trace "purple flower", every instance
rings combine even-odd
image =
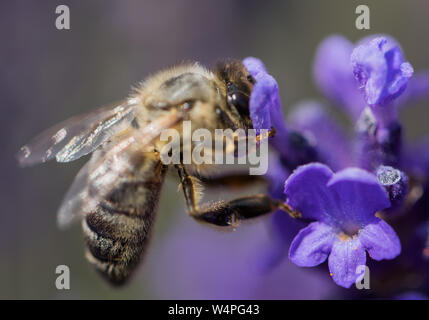
[[[251,95],[249,104],[251,120],[255,129],[269,129],[274,126],[279,134],[288,134],[283,119],[278,84],[272,76],[268,74],[264,65],[259,59],[252,57],[248,57],[243,60],[243,64],[256,81]]]
[[[412,78],[413,68],[406,60],[399,44],[394,38],[384,35],[369,36],[359,41],[356,46],[343,37],[335,35],[327,38],[319,47],[314,62],[314,78],[321,92],[351,115],[356,125],[355,150],[351,149],[347,136],[318,102],[308,101],[299,104],[287,119],[287,125],[283,122],[278,85],[258,59],[246,58],[244,64],[256,81],[249,105],[254,127],[267,129],[274,127],[279,134],[269,142],[279,154],[271,157],[267,176],[269,183],[268,191],[273,198],[286,200],[293,209],[301,212],[304,219],[292,219],[281,211],[276,212],[268,219],[270,236],[257,260],[256,268],[260,272],[272,271],[274,266],[280,264],[287,255],[287,246],[290,242],[289,257],[292,263],[305,267],[316,266],[327,260],[334,282],[343,287],[349,287],[363,276],[356,267],[366,264],[366,253],[375,260],[394,259],[401,253],[401,245],[395,231],[379,217],[385,217],[394,222],[395,229],[407,245],[396,264],[379,263],[371,267],[371,275],[381,280],[371,288],[379,292],[383,281],[398,281],[394,275],[401,271],[406,276],[403,263],[410,269],[410,260],[422,262],[422,250],[427,254],[426,236],[411,244],[409,234],[416,224],[427,221],[427,195],[429,176],[428,144],[426,140],[413,148],[406,144],[402,145],[402,127],[398,117],[398,107],[429,96],[429,76],[424,71]],[[425,277],[418,289],[425,292],[429,278]],[[390,297],[408,288],[404,287],[389,293]],[[282,178],[286,180],[284,191],[281,182]],[[424,265],[417,265],[419,270],[424,270]],[[344,169],[334,175],[330,168],[336,171]],[[349,168],[356,164],[362,168]],[[314,220],[306,227],[307,220]],[[390,213],[401,213],[394,216]]]
[[[396,107],[405,107],[411,103],[425,99],[429,97],[429,72],[424,70],[418,73],[410,79],[413,72],[411,65],[404,61],[402,50],[399,44],[393,37],[386,35],[373,35],[365,37],[358,42],[355,49],[352,42],[340,35],[331,35],[323,40],[318,46],[313,65],[313,74],[315,82],[321,92],[339,107],[349,113],[353,119],[357,120],[366,105],[390,104],[391,101],[396,99],[396,106],[375,110],[380,121],[389,121],[397,116]],[[370,43],[377,39],[385,41],[386,45],[379,46],[375,45],[371,48]],[[356,56],[359,60],[351,61],[353,49],[362,53]],[[359,85],[364,91],[369,99],[365,100],[363,95],[359,91]],[[357,72],[357,77],[364,83],[357,83],[353,71]],[[354,70],[353,62],[358,65],[358,69]],[[371,71],[376,73],[370,75]]]
[[[353,50],[353,44],[343,36],[337,35],[333,35],[326,38],[318,47],[314,61],[313,68],[313,74],[316,83],[322,93],[339,106],[344,108],[354,119],[358,118],[364,107],[365,103],[354,78],[352,66],[350,61],[350,57]]]
[[[390,110],[386,110],[393,100],[400,96],[406,88],[409,80],[412,76],[414,71],[410,63],[405,61],[401,48],[391,37],[378,37],[371,40],[364,41],[354,49],[351,55],[351,61],[354,74],[364,95],[366,103],[371,107],[377,120],[383,126],[388,125],[396,116],[395,112]]]
[[[292,167],[315,160],[316,156],[316,151],[299,132],[289,131],[286,127],[284,120],[282,111],[278,86],[276,81],[272,76],[267,73],[264,65],[259,59],[251,57],[243,59],[243,64],[256,81],[251,94],[249,103],[250,115],[255,130],[275,128],[276,132],[275,136],[269,140],[271,144],[277,151],[284,162],[288,167]]]
[[[275,148],[280,150],[279,145],[288,140],[288,131],[285,124],[282,111],[278,85],[275,79],[269,74],[268,74],[264,65],[261,60],[253,57],[247,57],[242,61],[245,67],[256,81],[252,91],[249,104],[250,114],[254,129],[258,130],[263,129],[270,129],[274,127],[276,131],[276,135],[271,140],[271,142]]]
[[[364,170],[357,168],[348,168],[334,174],[327,166],[317,163],[313,163],[299,167],[285,182],[285,191],[288,204],[293,208],[301,213],[304,218],[316,220],[300,231],[292,242],[289,252],[289,259],[298,266],[311,267],[321,264],[328,258],[329,269],[334,281],[339,285],[348,288],[363,275],[356,272],[359,265],[366,265],[366,251],[374,260],[392,259],[399,255],[401,248],[400,242],[394,230],[384,221],[375,217],[375,213],[390,206],[390,202],[387,194],[374,175]]]

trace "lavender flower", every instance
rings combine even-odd
[[[353,120],[357,120],[367,103],[359,91],[359,84],[356,80],[353,73],[353,66],[350,59],[353,51],[355,49],[353,43],[341,35],[331,35],[321,42],[317,49],[313,65],[313,74],[315,82],[321,92],[339,107],[350,115]],[[396,98],[396,108],[389,107],[394,109],[410,105],[411,103],[425,99],[429,97],[429,71],[420,71],[408,81],[407,89],[400,96]],[[373,35],[364,38],[357,43],[357,47],[366,46],[373,40],[378,38],[386,40],[397,56],[402,55],[402,50],[395,39],[387,35]],[[388,70],[392,76],[394,69],[386,69],[386,65],[392,67],[393,65],[382,59],[378,59],[382,63],[377,65],[377,72],[381,71],[386,74]],[[363,57],[371,60],[368,55],[363,55]],[[383,53],[379,53],[379,58]],[[390,58],[389,53],[386,58]]]
[[[250,113],[255,129],[274,127],[277,132],[275,137],[270,140],[271,145],[279,152],[279,157],[271,156],[269,168],[266,176],[269,182],[269,193],[273,198],[280,199],[284,197],[283,190],[284,181],[292,170],[298,165],[314,161],[323,161],[337,169],[343,168],[352,163],[351,147],[343,131],[326,112],[323,107],[314,102],[308,102],[295,108],[296,110],[289,119],[294,129],[287,128],[283,119],[277,83],[267,72],[265,67],[259,59],[253,58],[245,58],[243,63],[256,81],[250,100]],[[302,227],[302,223],[292,220],[281,211],[276,211],[269,220],[269,225],[272,235],[270,245],[265,248],[261,254],[260,270],[268,270],[279,264],[287,254],[286,248],[298,230]],[[350,68],[350,78],[354,81]],[[271,123],[271,119],[275,119],[275,123]],[[360,94],[355,87],[356,94]]]
[[[280,127],[281,133],[272,145],[279,155],[271,160],[267,177],[270,183],[268,192],[276,199],[282,198],[280,179],[284,179],[293,171],[287,180],[284,192],[291,207],[302,213],[304,220],[317,220],[298,232],[304,221],[295,221],[281,212],[277,212],[269,219],[272,240],[261,256],[261,265],[270,268],[280,263],[285,255],[285,248],[292,241],[289,251],[289,259],[298,266],[317,266],[327,259],[333,280],[340,286],[349,287],[362,275],[356,273],[356,266],[366,264],[366,252],[375,260],[396,258],[402,249],[396,232],[379,217],[388,218],[407,245],[397,264],[377,264],[371,267],[372,277],[397,281],[397,292],[391,292],[392,296],[409,289],[409,285],[394,278],[397,273],[411,273],[405,266],[413,261],[421,261],[421,250],[408,250],[414,224],[429,222],[426,211],[421,217],[410,210],[421,210],[427,208],[429,184],[427,153],[427,143],[422,143],[416,148],[402,147],[402,126],[398,117],[398,108],[412,101],[429,97],[429,79],[424,71],[411,78],[413,71],[410,63],[405,60],[401,47],[396,40],[388,36],[370,36],[359,41],[355,47],[346,39],[340,36],[330,36],[319,46],[314,65],[314,77],[319,88],[329,99],[345,109],[356,122],[357,134],[356,139],[357,153],[351,152],[351,144],[343,130],[339,128],[320,103],[312,101],[306,101],[297,105],[294,112],[287,118],[287,126],[283,121],[277,84],[258,59],[250,58],[245,65],[256,80],[250,103],[251,116],[257,128]],[[421,288],[429,285],[429,276],[422,279]],[[419,237],[417,248],[426,248]],[[329,167],[344,171],[333,174]],[[398,211],[403,215],[390,215]],[[312,151],[306,154],[301,150]],[[356,164],[362,168],[353,168]]]
[[[277,82],[272,76],[268,74],[264,65],[259,59],[252,57],[248,57],[243,60],[243,64],[256,81],[250,99],[250,114],[254,128],[255,129],[270,129],[274,127],[276,131],[276,137],[273,138],[274,144],[278,143],[277,141],[287,139],[288,132],[285,125],[282,112],[279,91]]]
[[[290,171],[298,165],[315,160],[317,156],[316,148],[300,133],[287,128],[282,113],[278,86],[276,81],[272,76],[268,74],[264,64],[257,58],[249,57],[242,60],[245,67],[254,78],[256,82],[252,91],[249,104],[251,117],[254,129],[270,129],[273,127],[276,131],[276,135],[270,139],[270,143],[278,153],[278,156],[274,155],[270,158],[269,168],[266,177],[269,182],[269,193],[273,198],[280,199],[284,197],[283,192],[283,184]],[[281,211],[276,211],[268,221],[271,232],[270,241],[267,241],[267,245],[261,251],[258,269],[264,271],[270,270],[281,263],[287,255],[286,244],[290,243],[293,236],[299,229],[299,223],[293,221]]]
[[[248,57],[243,60],[243,64],[256,81],[252,91],[249,104],[250,116],[255,130],[275,128],[276,134],[270,141],[271,145],[276,149],[285,165],[290,168],[293,168],[300,164],[315,160],[317,156],[316,151],[302,135],[298,132],[287,130],[284,120],[282,111],[278,86],[277,82],[272,76],[268,74],[264,65],[259,59],[252,57]]]
[[[376,177],[370,173],[358,168],[347,168],[335,174],[325,165],[316,163],[299,167],[285,182],[285,191],[288,204],[293,208],[301,212],[304,218],[316,220],[300,231],[290,246],[289,257],[297,266],[310,267],[321,264],[329,256],[328,262],[330,271],[334,281],[339,285],[348,288],[363,275],[356,273],[357,266],[366,264],[366,251],[375,260],[392,259],[399,255],[401,248],[400,242],[394,230],[384,221],[376,217],[374,213],[389,207],[390,203],[387,193],[379,184]]]
[[[360,118],[357,126],[360,140],[360,160],[362,167],[373,171],[380,165],[388,165],[396,167],[400,165],[402,138],[402,127],[398,119],[397,105],[393,103],[404,91],[414,71],[410,63],[405,61],[402,50],[396,40],[388,36],[366,37],[353,51],[351,55],[351,62],[354,74],[368,106]]]
[[[402,51],[398,44],[393,39],[386,37],[377,37],[358,46],[354,49],[351,55],[351,61],[354,74],[364,95],[366,103],[370,106],[377,120],[383,128],[395,120],[396,113],[387,109],[393,101],[403,93],[407,86],[409,80],[413,74],[414,70],[410,63],[405,61]]]

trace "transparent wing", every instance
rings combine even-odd
[[[87,184],[89,171],[91,163],[91,160],[84,165],[76,176],[73,182],[65,196],[63,200],[57,215],[57,223],[60,228],[64,228],[70,224],[75,221],[85,213],[83,210],[85,204],[89,199]]]
[[[134,113],[138,100],[134,99],[130,99],[123,102],[112,105],[81,115],[73,117],[43,132],[32,140],[29,144],[23,146],[17,156],[20,165],[27,166],[53,159],[55,157],[58,162],[67,162],[75,160],[87,154],[92,152],[99,146],[108,140],[110,136],[125,129],[134,118]]]
[[[170,128],[179,122],[183,118],[183,114],[174,109],[169,115],[161,117],[148,125],[140,129],[130,128],[115,141],[109,142],[101,149],[94,153],[89,162],[80,170],[73,183],[66,195],[58,212],[58,225],[63,228],[85,214],[94,211],[99,203],[115,190],[124,180],[128,180],[136,174],[136,170],[145,156],[146,148],[150,143],[160,135],[163,129]]]

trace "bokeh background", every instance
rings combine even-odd
[[[1,146],[0,181],[0,298],[59,299],[89,298],[94,299],[117,298],[145,299],[174,298],[299,298],[320,299],[340,296],[342,291],[333,285],[326,267],[320,271],[300,269],[285,260],[270,273],[262,267],[264,247],[270,236],[264,219],[242,226],[234,233],[220,233],[197,223],[185,214],[183,197],[177,190],[177,180],[170,178],[164,188],[151,246],[143,264],[128,285],[120,289],[112,289],[98,276],[84,258],[81,229],[78,224],[63,232],[56,228],[56,211],[74,176],[88,158],[67,164],[50,163],[30,168],[18,169],[14,156],[19,148],[38,132],[72,115],[87,111],[126,96],[131,87],[150,74],[164,67],[183,61],[196,60],[211,66],[218,58],[255,56],[261,58],[279,83],[284,111],[288,112],[300,99],[321,97],[312,80],[312,62],[317,44],[331,33],[341,33],[353,41],[372,33],[388,33],[398,39],[416,70],[429,68],[429,2],[420,0],[388,0],[366,1],[371,10],[371,31],[360,31],[355,28],[355,9],[362,1],[325,0],[259,1],[242,0],[190,1],[140,1],[136,0],[10,1],[0,3],[0,136]],[[413,139],[427,131],[428,108],[423,104],[406,110],[403,115],[408,138]],[[58,291],[55,287],[55,267],[61,264],[69,265],[71,272],[71,291]],[[55,25],[55,7],[61,4],[69,5],[71,13],[71,30],[56,30]],[[216,199],[231,195],[225,189],[210,190],[207,199]],[[332,109],[339,121],[346,121],[344,116]]]

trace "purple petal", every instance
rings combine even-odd
[[[354,119],[358,118],[365,105],[365,103],[358,89],[358,86],[354,78],[352,66],[350,62],[350,56],[353,50],[353,44],[341,35],[332,35],[324,40],[318,47],[314,62],[313,71],[315,81],[321,91],[339,106],[345,108],[347,112],[351,114]]]
[[[267,79],[271,82],[272,88],[272,93],[271,97],[272,97],[270,108],[271,125],[275,128],[276,132],[275,136],[271,140],[271,142],[276,149],[280,152],[283,152],[282,146],[287,138],[288,140],[288,131],[285,124],[283,113],[280,100],[280,96],[278,86],[276,80],[272,77],[268,75]]]
[[[253,124],[253,128],[257,130],[275,128],[276,134],[269,142],[282,154],[286,154],[284,146],[287,140],[288,132],[285,124],[282,110],[278,85],[275,79],[267,73],[264,65],[259,59],[251,57],[243,59],[243,64],[256,81],[251,94],[249,105],[251,119]]]
[[[334,218],[341,228],[341,229],[353,234],[366,224],[374,219],[374,214],[378,211],[382,210],[390,206],[389,198],[387,193],[377,180],[376,176],[365,170],[358,168],[347,168],[335,174],[328,183],[329,190],[336,193],[337,205],[341,208],[335,212],[341,213]]]
[[[336,237],[333,229],[329,226],[320,222],[314,222],[302,229],[292,241],[289,252],[289,259],[298,266],[305,267],[312,267],[320,264],[325,261],[329,254]]]
[[[274,97],[278,94],[278,89],[277,84],[273,78],[269,75],[265,75],[265,76],[258,80],[254,86],[251,95],[249,104],[250,112],[250,117],[252,121],[254,129],[270,129],[272,125],[270,113],[273,108],[279,108],[273,104],[278,103],[279,100]]]
[[[368,252],[371,258],[375,260],[379,261],[383,259],[392,259],[396,257],[400,254],[401,250],[401,246],[400,241],[394,230],[384,221],[378,218],[376,218],[375,222],[367,225],[362,229],[359,235],[359,238],[362,244]]]
[[[362,273],[357,273],[357,267],[366,264],[366,254],[364,249],[358,238],[345,240],[337,240],[333,245],[328,261],[329,269],[335,283],[343,287],[348,288],[362,277]]]
[[[324,163],[327,163],[334,171],[342,169],[353,164],[353,155],[351,146],[343,129],[334,120],[323,105],[315,101],[304,101],[295,106],[293,113],[289,117],[288,122],[294,129],[303,133],[310,142],[317,147],[317,151]]]
[[[387,44],[386,50],[389,50],[395,47],[397,47],[401,49],[402,52],[403,50],[399,42],[393,37],[387,34],[380,33],[378,34],[372,34],[364,37],[359,40],[356,44],[356,46],[358,46],[366,44],[375,39],[379,38],[383,38],[387,40]]]
[[[246,57],[242,62],[245,67],[255,80],[258,80],[266,74],[267,74],[267,71],[264,64],[263,63],[260,59],[253,57]]]
[[[411,65],[405,61],[400,47],[388,37],[379,37],[363,43],[355,48],[352,53],[351,58],[354,73],[364,94],[367,104],[371,106],[385,106],[400,95],[405,89],[409,80],[413,73],[413,69]]]
[[[336,200],[328,189],[327,187],[327,183],[333,175],[333,172],[325,165],[318,163],[311,163],[311,164],[300,166],[292,173],[286,181],[284,191],[287,197],[287,201],[290,206],[301,213],[304,218],[319,220],[325,222],[330,219],[329,215],[338,210]]]

